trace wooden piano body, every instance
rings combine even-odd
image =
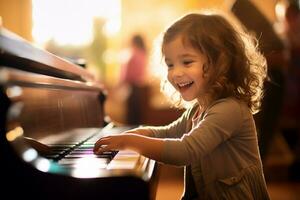
[[[28,42],[1,27],[0,32],[0,124],[1,131],[0,136],[0,161],[1,197],[5,196],[11,198],[16,197],[44,199],[87,199],[91,198],[106,199],[154,199],[156,187],[155,162],[133,152],[120,151],[110,155],[110,159],[95,156],[91,152],[92,145],[96,140],[104,135],[113,133],[117,134],[130,127],[115,127],[105,123],[103,106],[105,99],[104,88],[83,68],[71,63],[48,52],[35,47]],[[54,152],[46,153],[32,145],[24,137],[29,137],[41,143],[49,145]]]

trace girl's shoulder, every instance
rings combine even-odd
[[[225,97],[227,98],[222,98],[214,101],[203,111],[201,113],[202,116],[205,116],[206,114],[213,113],[223,113],[224,115],[228,114],[230,116],[237,116],[237,117],[242,115],[246,112],[247,113],[252,113],[245,102],[234,97]],[[191,119],[197,111],[199,108],[199,104],[195,103],[195,104],[188,108],[185,112],[186,117],[187,119]]]
[[[221,112],[226,114],[227,113],[231,115],[235,115],[233,114],[239,115],[245,112],[250,112],[250,110],[245,102],[234,97],[229,97],[225,98],[219,99],[211,103],[208,107],[205,112],[207,113],[212,112]]]
[[[225,97],[227,98],[222,98],[214,101],[214,102],[211,103],[209,107],[212,107],[217,105],[220,106],[220,105],[227,106],[236,106],[244,104],[244,102],[234,97]]]

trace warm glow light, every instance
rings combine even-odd
[[[280,2],[278,2],[275,7],[276,16],[277,16],[280,21],[282,21],[284,19],[286,6],[285,7],[284,3]]]
[[[117,19],[112,19],[108,21],[107,22],[104,27],[104,33],[109,36],[109,35],[113,35],[117,33],[120,30],[121,26],[121,21]]]
[[[9,142],[10,140],[10,142],[14,140],[18,137],[23,135],[24,132],[22,128],[20,127],[16,127],[16,128],[6,133],[6,137]]]
[[[83,0],[32,0],[33,10],[33,30],[32,32],[34,40],[39,44],[45,44],[47,41],[52,40],[61,45],[83,45],[91,42],[93,38],[93,20],[95,17],[102,18],[106,21],[104,28],[105,34],[113,34],[119,31],[121,24],[121,0],[112,0],[108,1],[104,0],[90,0],[87,2]]]

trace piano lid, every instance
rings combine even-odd
[[[41,74],[53,76],[60,78],[64,78],[73,80],[86,81],[90,82],[95,81],[95,77],[91,74],[78,65],[76,65],[49,52],[41,49],[35,46],[28,41],[13,33],[1,26],[0,27],[0,64],[17,68],[20,68],[21,65],[23,70],[40,73]]]

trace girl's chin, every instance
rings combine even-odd
[[[195,99],[185,99],[183,98],[184,101],[189,102],[193,101]]]
[[[196,98],[194,97],[192,97],[181,95],[182,99],[185,101],[190,102],[188,101],[192,101]]]

